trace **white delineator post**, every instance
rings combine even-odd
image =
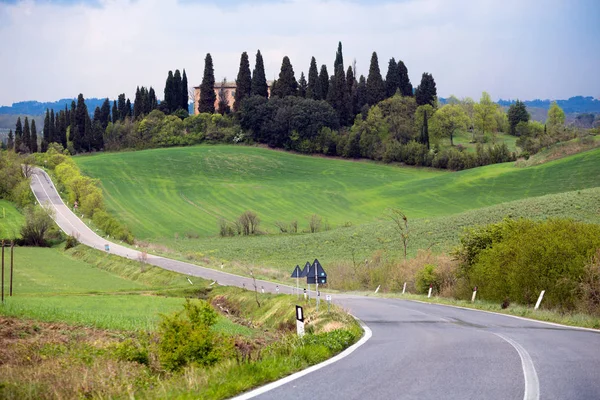
[[[432,293],[432,286],[431,284],[428,292],[428,298],[430,298]]]
[[[475,287],[473,291],[472,297],[471,301],[474,302],[476,297],[477,291],[477,287]]]
[[[380,288],[380,285],[379,284],[375,291],[375,293],[379,293],[378,292]]]
[[[542,300],[545,293],[545,290],[542,290],[538,299],[534,308],[536,310],[538,309],[540,305]]]
[[[405,294],[406,287],[407,283],[405,281],[404,283],[402,293],[403,294]]]
[[[318,313],[319,309],[319,301],[320,299],[318,285],[319,287],[318,280],[318,267],[319,266],[315,265],[315,279],[316,285],[315,283],[316,295],[316,310]]]
[[[299,337],[301,337],[305,334],[304,327],[303,308],[300,306],[296,306],[297,327],[297,333]]]

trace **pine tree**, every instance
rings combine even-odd
[[[417,88],[415,92],[415,98],[418,106],[422,105],[429,104],[435,107],[437,95],[436,85],[434,80],[431,74],[427,73],[423,73],[420,85]]]
[[[31,141],[30,128],[28,118],[29,117],[25,117],[23,128],[22,143],[23,152],[27,153],[31,152],[31,146],[30,148]]]
[[[301,72],[301,75],[298,83],[299,87],[298,93],[299,97],[305,98],[306,97],[307,89],[308,85],[303,72]]]
[[[308,75],[308,82],[306,94],[306,98],[317,100],[321,100],[322,98],[321,96],[322,92],[321,88],[321,84],[318,73],[316,61],[315,57],[312,57],[311,60]]]
[[[172,96],[174,84],[174,77],[172,71],[169,71],[164,90],[164,101],[166,104],[168,113],[174,111],[173,107],[177,107],[171,102],[173,101]]]
[[[31,122],[30,137],[30,148],[32,153],[37,153],[38,151],[38,141],[36,124],[34,119],[33,118]]]
[[[366,78],[362,75],[361,75],[358,82],[356,93],[356,104],[355,115],[362,111],[362,108],[366,105],[368,105],[367,93],[367,89]]]
[[[171,105],[169,105],[171,112],[174,112],[181,108],[181,99],[182,83],[182,79],[180,71],[176,68],[173,79],[173,84],[172,91],[170,94],[170,99],[169,101]],[[187,111],[187,106],[183,108]]]
[[[12,129],[10,129],[9,132],[8,136],[7,145],[8,150],[12,150],[14,151],[15,142],[14,141],[14,137]]]
[[[20,117],[17,118],[17,119],[15,131],[15,151],[17,152],[21,152],[21,146],[23,142],[23,130],[22,123]]]
[[[48,110],[47,108],[46,113],[44,120],[43,131],[43,137],[41,146],[41,150],[44,154],[47,151],[48,145],[50,142],[51,138],[49,134],[50,132],[49,127],[50,123],[50,119],[49,108]]]
[[[238,111],[241,105],[242,100],[250,96],[252,88],[252,77],[251,75],[249,61],[247,52],[243,52],[241,56],[239,69],[236,81],[235,99],[234,106],[234,110]]]
[[[113,101],[112,112],[112,122],[115,123],[120,120],[119,112],[118,110],[117,101],[115,100]]]
[[[272,89],[272,95],[281,97],[292,96],[297,95],[298,88],[298,84],[295,78],[294,71],[291,63],[288,57],[284,56],[279,76],[276,87]]]
[[[403,61],[399,60],[397,67],[399,86],[402,96],[413,96],[413,88],[408,75],[408,70]]]
[[[180,87],[180,107],[184,110],[189,113],[189,102],[188,85],[188,81],[185,69],[183,69],[182,79]]]
[[[205,65],[203,78],[200,87],[200,98],[198,108],[199,113],[215,113],[215,107],[216,95],[214,90],[215,82],[213,64],[212,57],[208,52],[205,59]]]
[[[110,121],[110,114],[111,112],[109,99],[107,98],[106,98],[101,107],[101,116],[100,120],[101,124],[103,130],[105,130],[108,125]]]
[[[256,95],[261,96],[267,98],[269,97],[269,93],[264,66],[263,59],[259,49],[256,55],[255,67],[252,74],[251,91],[252,96]]]
[[[325,64],[324,63],[321,67],[319,77],[320,82],[321,86],[321,93],[319,99],[323,99],[323,100],[327,99],[329,90],[329,80],[330,78]]]
[[[399,76],[398,69],[397,71],[398,66],[394,58],[392,57],[389,62],[388,69],[385,82],[386,92],[386,97],[388,98],[393,96],[400,87]]]
[[[510,105],[507,114],[510,130],[510,135],[516,135],[516,127],[519,122],[528,122],[530,118],[529,114],[524,103],[518,100],[514,104]]]
[[[385,99],[385,85],[382,78],[379,67],[377,53],[373,52],[371,59],[370,65],[369,72],[366,84],[367,94],[367,101],[369,105],[374,105],[381,101]]]

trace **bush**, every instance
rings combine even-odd
[[[69,235],[66,240],[64,249],[67,250],[76,246],[80,243],[79,242],[77,238],[71,235]]]
[[[436,289],[436,293],[439,293],[440,285],[439,279],[436,270],[436,265],[426,264],[422,269],[418,271],[415,277],[415,288],[417,293],[424,294],[429,292],[430,285]]]
[[[43,247],[47,245],[48,234],[54,225],[51,215],[53,211],[48,207],[36,207],[30,206],[25,209],[25,217],[26,221],[24,226],[21,229],[22,242],[26,245],[33,246],[39,246]]]

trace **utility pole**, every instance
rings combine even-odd
[[[13,268],[14,248],[14,242],[15,241],[11,240],[11,254],[10,273],[10,281],[9,292],[9,296],[12,297],[13,289]]]

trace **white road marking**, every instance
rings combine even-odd
[[[318,370],[334,363],[348,356],[357,349],[368,341],[372,337],[372,332],[368,326],[361,321],[358,320],[364,330],[364,335],[359,341],[338,355],[330,359],[301,371],[256,389],[233,398],[230,400],[244,400],[253,398],[300,378],[310,373]]]
[[[540,396],[539,380],[532,359],[526,350],[519,344],[513,340],[499,333],[491,332],[510,344],[514,348],[516,349],[520,357],[523,370],[524,380],[525,381],[524,400],[538,400]]]

